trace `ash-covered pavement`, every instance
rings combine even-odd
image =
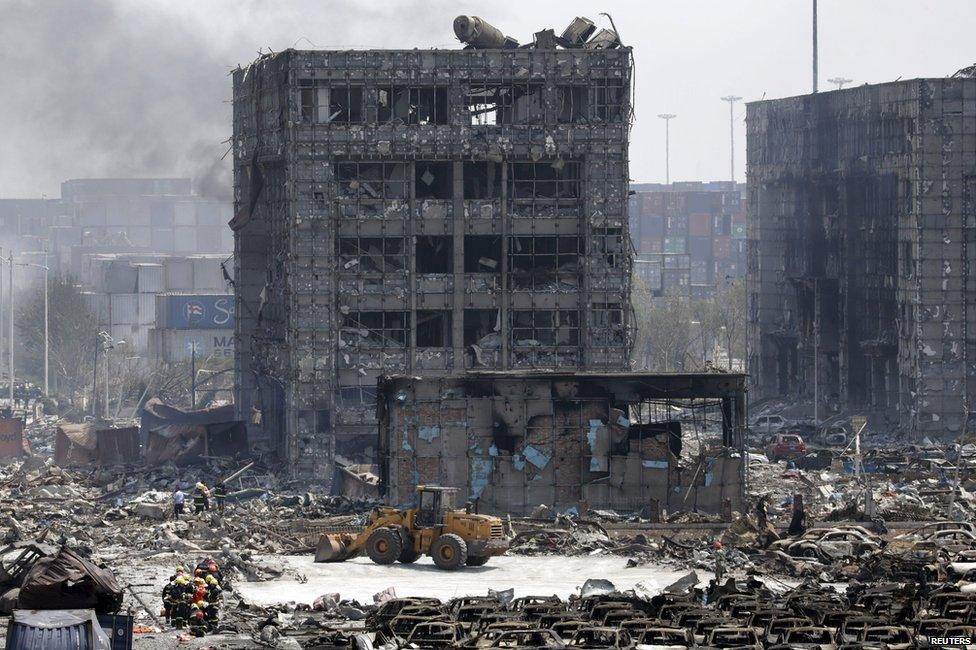
[[[504,556],[493,559],[484,567],[466,567],[459,571],[447,572],[437,569],[430,558],[422,558],[412,565],[397,564],[385,566],[377,565],[364,556],[340,563],[314,563],[311,556],[276,556],[276,560],[284,560],[287,567],[286,575],[298,574],[308,578],[306,583],[293,579],[239,583],[234,587],[243,600],[256,605],[284,604],[289,602],[310,604],[320,595],[338,592],[342,598],[371,604],[374,594],[393,586],[398,596],[415,596],[436,597],[444,601],[461,596],[485,596],[490,588],[497,591],[513,588],[515,597],[535,595],[556,595],[564,599],[577,592],[588,578],[608,579],[620,590],[635,588],[640,582],[649,591],[655,593],[688,572],[661,565],[650,564],[627,569],[625,557]]]

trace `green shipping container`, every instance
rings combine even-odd
[[[664,253],[669,254],[684,254],[686,251],[686,237],[665,237],[664,242]]]
[[[747,237],[745,224],[733,224],[732,231],[732,237],[735,239],[744,239]]]

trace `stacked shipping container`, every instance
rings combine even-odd
[[[668,185],[648,184],[633,185],[629,214],[638,263],[636,272],[653,296],[707,298],[713,295],[715,284],[729,278],[743,277],[745,269],[746,241],[745,198],[743,186],[725,182],[687,182]]]

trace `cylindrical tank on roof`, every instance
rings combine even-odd
[[[462,15],[455,18],[453,26],[456,37],[462,42],[481,49],[501,49],[507,46],[507,38],[502,32],[479,17]]]

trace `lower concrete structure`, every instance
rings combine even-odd
[[[380,492],[390,504],[411,501],[415,484],[430,483],[456,487],[484,511],[526,514],[542,503],[555,508],[571,507],[719,511],[726,505],[741,509],[745,485],[741,435],[746,419],[744,374],[696,374],[574,373],[501,371],[472,373],[451,378],[383,377],[378,381]],[[701,444],[694,454],[682,454],[682,447],[689,434],[722,428],[722,444],[710,450]]]

